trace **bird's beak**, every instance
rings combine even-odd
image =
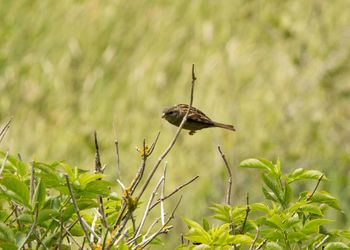
[[[165,118],[165,113],[163,111],[162,116],[162,118]]]

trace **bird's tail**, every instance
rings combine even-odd
[[[216,122],[214,122],[214,126],[226,129],[233,131],[237,131],[236,130],[233,125],[224,124]]]

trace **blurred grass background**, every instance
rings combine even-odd
[[[257,186],[258,175],[237,169],[238,162],[249,157],[262,157],[272,160],[280,158],[286,171],[298,167],[311,168],[325,171],[330,180],[328,190],[341,200],[345,214],[350,212],[349,178],[350,150],[350,0],[323,1],[316,0],[304,1],[299,0],[247,1],[243,0],[223,1],[119,1],[0,1],[0,120],[3,124],[13,115],[12,127],[1,145],[2,150],[9,148],[12,154],[20,153],[24,160],[30,161],[34,158],[44,161],[63,160],[73,165],[92,169],[94,153],[92,137],[93,131],[97,130],[102,150],[102,161],[107,164],[112,177],[116,179],[114,139],[118,139],[120,146],[122,181],[129,183],[138,166],[139,158],[134,146],[141,146],[144,137],[150,144],[159,130],[162,134],[151,164],[168,144],[176,129],[159,117],[163,108],[176,103],[188,102],[191,76],[191,64],[195,62],[197,78],[194,104],[214,120],[234,124],[238,131],[234,133],[219,129],[203,130],[191,136],[184,132],[168,157],[168,192],[197,174],[201,177],[184,192],[184,200],[177,215],[198,219],[208,213],[207,206],[214,202],[223,202],[226,183],[226,171],[216,148],[220,144],[233,167],[235,177],[233,203],[244,202],[246,192],[250,192],[253,202],[262,198]],[[177,234],[170,234],[166,242],[170,247],[181,242]],[[183,230],[181,221],[177,221],[177,230]],[[340,223],[344,226],[348,221],[346,217]]]

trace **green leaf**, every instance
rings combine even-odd
[[[80,199],[76,201],[80,211],[87,209],[94,208],[98,207],[99,205],[97,202],[91,199]],[[74,206],[71,204],[70,204],[64,209],[63,213],[63,217],[65,221],[66,220],[69,219],[72,215],[76,213]]]
[[[325,248],[325,250],[343,250],[350,249],[350,247],[344,243],[342,242],[331,242],[333,243],[328,243]]]
[[[206,231],[208,231],[210,228],[209,224],[208,219],[204,217],[203,220],[203,229]]]
[[[263,174],[262,177],[263,180],[266,186],[273,192],[274,196],[275,197],[276,197],[278,202],[284,206],[285,204],[285,202],[283,198],[282,187],[281,187],[276,179],[278,177],[272,177],[267,174]]]
[[[54,188],[59,187],[63,185],[66,185],[65,181],[62,175],[57,171],[57,167],[60,163],[47,164],[38,162],[34,162],[34,166],[36,170],[36,176],[40,178],[45,185],[46,186],[50,188]]]
[[[275,202],[279,202],[278,198],[277,197],[273,192],[269,191],[264,187],[263,186],[262,191],[266,199],[271,200]]]
[[[2,241],[10,243],[16,243],[15,235],[14,234],[10,228],[5,224],[2,222],[0,222],[0,241]]]
[[[241,162],[239,166],[243,168],[255,168],[259,169],[266,170],[269,172],[270,172],[273,170],[274,166],[272,163],[266,160],[262,159],[257,159],[251,158],[253,159],[248,159]]]
[[[278,244],[274,242],[269,242],[266,244],[266,248],[264,249],[271,250],[284,250],[284,248]]]
[[[302,230],[303,233],[307,234],[318,233],[319,231],[319,227],[322,225],[328,224],[328,223],[332,222],[332,220],[324,219],[313,219],[315,220],[307,221],[305,224]]]
[[[29,190],[27,186],[24,182],[19,180],[18,178],[13,175],[5,175],[0,182],[1,185],[3,185],[2,191],[8,198],[13,200],[23,205],[28,208],[30,207],[29,202]]]
[[[209,234],[196,222],[186,218],[183,218],[184,221],[189,227],[190,228],[188,234],[186,235],[185,236],[186,239],[191,241],[209,245],[211,242],[211,238]]]
[[[13,171],[10,172],[16,173],[23,177],[24,176],[27,174],[27,170],[29,169],[29,166],[22,161],[11,155],[8,155],[8,156],[5,169],[6,168],[8,168]],[[0,161],[2,164],[3,159],[6,155],[7,154],[1,151],[0,150],[0,155],[2,158]]]
[[[105,176],[103,174],[95,173],[91,173],[87,172],[79,175],[78,180],[83,190],[84,188],[85,190],[86,185],[90,183],[91,182],[95,181],[99,179],[101,179]]]
[[[18,217],[18,221],[25,224],[29,224],[33,223],[33,218],[32,214],[24,213],[20,214]]]
[[[96,180],[94,181],[93,181],[88,184],[87,185],[84,190],[84,193],[89,193],[95,197],[97,196],[95,195],[100,195],[103,197],[105,197],[109,195],[110,193],[110,188],[112,185],[112,183],[104,180]]]
[[[38,224],[41,225],[45,224],[48,220],[52,220],[54,218],[59,219],[60,214],[57,210],[53,209],[42,209],[40,210],[39,211],[38,220]]]
[[[242,234],[238,234],[236,235],[231,235],[227,243],[232,244],[251,245],[253,241],[253,240],[250,236]]]
[[[319,179],[323,174],[322,180],[327,180],[326,176],[321,172],[316,170],[307,170],[302,168],[298,168],[292,173],[288,175],[287,176],[287,182],[290,183],[298,180],[309,179]]]
[[[34,193],[32,206],[33,210],[35,208],[36,204],[38,204],[38,208],[40,209],[44,206],[45,202],[46,194],[46,188],[43,182],[42,182],[40,178],[39,180]]]
[[[336,198],[332,196],[327,192],[323,191],[319,192],[315,192],[313,196],[311,197],[310,201],[317,203],[321,203],[326,204],[333,208],[337,210],[341,210],[340,206]]]
[[[262,203],[252,203],[254,204],[250,204],[249,206],[251,210],[251,212],[255,211],[259,211],[264,212],[267,214],[269,214],[270,210],[270,209],[266,204]]]

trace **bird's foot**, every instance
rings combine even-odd
[[[189,135],[191,135],[195,134],[196,131],[192,130],[189,132]]]

